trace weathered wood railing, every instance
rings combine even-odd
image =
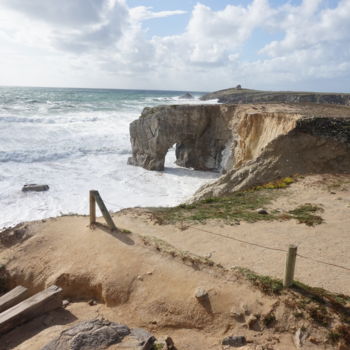
[[[101,197],[98,191],[94,190],[90,190],[89,200],[90,206],[90,226],[92,226],[93,227],[96,223],[96,203],[97,203],[104,218],[108,226],[111,230],[117,230],[117,228]]]

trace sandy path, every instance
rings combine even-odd
[[[247,267],[259,273],[282,278],[285,264],[285,252],[289,244],[298,244],[298,253],[311,259],[298,257],[296,268],[296,279],[313,286],[327,289],[334,292],[350,294],[350,202],[349,177],[341,177],[341,182],[348,182],[331,191],[325,182],[329,183],[329,179],[321,176],[312,176],[299,181],[285,191],[285,195],[279,198],[270,206],[274,208],[289,209],[295,208],[298,204],[313,203],[322,205],[325,211],[321,216],[326,220],[323,224],[313,227],[309,227],[303,224],[299,224],[294,220],[282,222],[262,222],[251,224],[243,222],[239,225],[231,226],[213,222],[194,225],[185,230],[181,230],[179,226],[167,225],[162,226],[153,224],[147,217],[136,210],[129,210],[115,214],[115,220],[119,226],[140,234],[158,237],[170,243],[179,249],[188,251],[202,256],[211,255],[211,259],[227,267],[236,266]],[[234,238],[272,248],[279,250],[273,250],[236,241],[229,238]],[[313,260],[317,260],[349,268],[344,269],[331,265],[319,263]]]

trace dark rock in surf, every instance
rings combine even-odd
[[[179,99],[194,99],[193,95],[187,92],[187,93],[179,97]]]
[[[26,184],[22,187],[22,191],[24,192],[33,191],[38,192],[47,191],[49,190],[49,186],[48,185],[32,184]]]

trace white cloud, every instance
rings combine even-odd
[[[37,56],[37,66],[45,70],[45,85],[51,76],[54,86],[59,81],[56,69],[60,64],[60,71],[64,70],[66,85],[101,86],[111,87],[160,88],[211,90],[240,84],[254,88],[303,88],[304,83],[319,89],[320,80],[325,82],[324,91],[331,80],[350,76],[350,0],[339,0],[335,7],[328,9],[326,0],[305,0],[299,5],[292,5],[289,1],[278,7],[272,7],[268,0],[254,0],[244,6],[228,5],[220,11],[216,11],[200,3],[194,6],[188,23],[182,34],[148,38],[145,22],[153,19],[186,14],[183,10],[165,11],[156,11],[146,6],[128,8],[124,0],[0,0],[0,44],[7,56],[0,58],[0,79],[6,76],[6,83],[11,79],[10,70],[15,75],[15,64],[22,64],[19,79],[34,79],[29,70],[40,72],[40,68],[34,67]],[[247,43],[256,44],[254,35],[261,29],[273,36],[277,34],[282,39],[270,41],[256,48],[256,56],[246,60],[244,49]],[[11,63],[11,55],[16,58]],[[343,89],[349,88],[343,84]]]
[[[152,11],[151,7],[142,6],[138,6],[130,9],[130,17],[136,21],[142,21],[157,18],[163,18],[171,16],[178,15],[186,14],[187,12],[182,10],[164,11],[157,11],[159,12]]]
[[[213,11],[208,7],[198,3],[194,8],[184,39],[188,40],[191,46],[190,60],[193,62],[224,62],[231,52],[241,46],[249,37],[254,29],[259,26],[271,16],[272,12],[266,0],[254,0],[251,5],[245,7],[230,5],[226,6],[224,10],[218,11]]]

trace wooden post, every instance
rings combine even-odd
[[[114,223],[98,191],[94,190],[93,190],[91,191],[90,192],[90,225],[92,225],[97,222],[96,221],[96,214],[95,203],[97,203],[105,220],[107,224],[111,230],[117,230],[117,228]]]
[[[93,226],[96,222],[96,206],[95,197],[94,193],[98,191],[92,190],[91,190],[89,194],[90,212],[90,226]]]
[[[289,245],[289,247],[287,255],[285,273],[283,284],[284,287],[286,288],[290,287],[293,283],[294,279],[294,275],[295,267],[297,252],[297,246],[295,245]]]

